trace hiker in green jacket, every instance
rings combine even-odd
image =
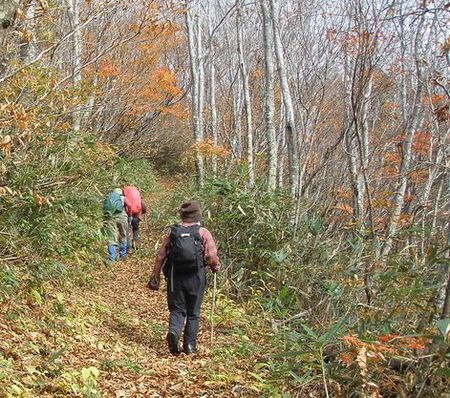
[[[124,197],[121,188],[116,188],[111,192],[110,192],[104,201],[103,206],[103,211],[105,218],[106,235],[108,240],[108,259],[111,261],[115,261],[117,256],[117,247],[119,247],[119,256],[122,260],[126,256],[127,250],[128,217],[125,211],[124,202]]]

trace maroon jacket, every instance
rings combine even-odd
[[[203,247],[203,257],[206,262],[209,266],[213,272],[217,272],[220,268],[220,263],[219,263],[217,247],[215,242],[210,232],[204,227],[200,227],[199,231],[200,237],[202,241]],[[153,267],[152,277],[156,277],[159,282],[161,269],[165,259],[167,257],[168,253],[169,240],[170,230],[162,237],[162,242],[155,260],[154,269]],[[187,227],[197,224],[194,222],[181,222],[180,224]]]

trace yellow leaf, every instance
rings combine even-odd
[[[363,378],[367,375],[368,370],[367,365],[367,349],[365,345],[364,345],[360,347],[356,360],[358,365],[360,369],[360,373]]]
[[[3,137],[0,144],[2,147],[9,146],[11,143],[12,139],[10,135],[7,135]]]

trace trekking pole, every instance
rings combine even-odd
[[[214,328],[213,317],[215,309],[216,294],[217,282],[217,273],[214,273],[213,280],[213,293],[211,309],[210,318],[210,322],[211,328],[210,332],[211,342],[210,340],[211,346],[212,346],[214,338]]]
[[[145,212],[144,217],[144,221],[145,229],[148,230],[147,218],[147,214]]]

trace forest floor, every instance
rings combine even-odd
[[[174,356],[169,354],[165,340],[168,316],[164,282],[159,292],[149,291],[147,284],[160,238],[153,230],[151,225],[143,224],[139,250],[109,267],[103,266],[88,277],[84,284],[64,293],[46,293],[46,297],[40,297],[38,291],[19,304],[7,301],[0,304],[0,396],[13,397],[55,397],[59,396],[88,397],[250,397],[264,396],[259,386],[262,380],[254,371],[264,347],[253,339],[264,340],[263,333],[248,337],[249,331],[239,309],[226,304],[227,308],[217,309],[228,314],[216,328],[214,341],[211,346],[209,315],[211,307],[211,288],[208,289],[203,307],[197,354]],[[148,200],[150,207],[165,199],[162,193]]]

